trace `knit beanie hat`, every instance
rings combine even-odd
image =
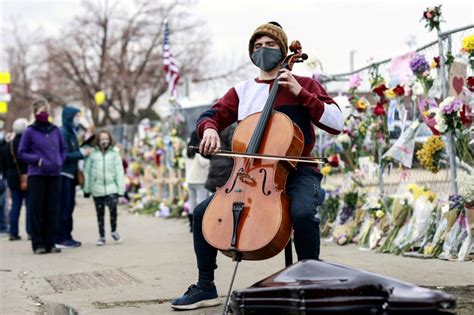
[[[272,38],[276,41],[280,48],[282,55],[282,59],[286,58],[288,51],[288,40],[286,35],[281,26],[276,22],[269,22],[257,27],[257,28],[252,35],[249,42],[249,54],[251,58],[253,52],[255,40],[263,36],[268,36]]]

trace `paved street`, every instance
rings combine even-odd
[[[188,231],[186,220],[166,219],[132,215],[122,210],[119,217],[118,230],[126,241],[122,244],[113,244],[109,234],[106,247],[98,247],[94,244],[98,237],[94,207],[91,200],[79,198],[75,214],[75,237],[84,243],[81,248],[65,250],[60,254],[33,255],[29,241],[10,242],[5,237],[0,239],[0,269],[1,297],[0,314],[76,314],[66,312],[72,309],[81,314],[174,314],[169,305],[169,300],[182,294],[188,286],[196,281],[195,263],[191,235]],[[345,264],[425,286],[446,287],[458,286],[462,296],[474,296],[474,270],[472,262],[459,263],[436,260],[422,260],[360,250],[354,246],[339,247],[331,243],[323,243],[322,259]],[[281,254],[271,260],[252,262],[245,261],[240,265],[234,288],[244,288],[283,268],[285,257]],[[219,254],[216,281],[220,296],[226,294],[234,263]],[[221,312],[223,306],[191,312],[180,312],[180,314],[213,314]],[[462,298],[462,308],[473,307],[473,301]],[[24,237],[24,223],[20,230]]]

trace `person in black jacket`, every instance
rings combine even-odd
[[[72,236],[73,224],[73,213],[75,205],[76,183],[75,178],[78,172],[78,162],[89,155],[89,150],[80,148],[77,137],[77,130],[79,126],[80,114],[80,110],[71,106],[64,106],[62,114],[62,126],[60,130],[67,148],[67,153],[66,160],[62,167],[61,174],[61,191],[60,212],[59,223],[57,232],[56,243],[56,248],[73,248],[81,246],[81,242],[74,240]]]
[[[0,154],[0,235],[7,234],[9,229],[6,216],[6,185],[4,169],[4,160],[2,154]],[[5,147],[5,139],[6,137],[4,128],[5,122],[2,120],[0,120],[0,152],[3,152],[3,148]]]
[[[9,216],[10,230],[10,241],[20,240],[22,238],[19,234],[19,219],[23,202],[25,199],[26,211],[26,231],[29,238],[31,234],[31,228],[30,213],[26,199],[27,195],[25,189],[22,190],[21,183],[21,175],[27,174],[27,164],[18,158],[18,148],[23,131],[28,127],[28,121],[24,118],[20,118],[15,120],[13,124],[14,138],[10,141],[6,143],[3,149],[4,163],[4,173],[11,193],[12,203]]]
[[[210,166],[207,180],[205,184],[205,188],[213,193],[216,192],[216,188],[224,186],[228,179],[232,171],[233,165],[233,159],[228,157],[223,156],[211,155],[210,158]],[[225,129],[219,134],[221,142],[221,150],[231,150],[232,140],[233,134],[237,124],[233,124]]]

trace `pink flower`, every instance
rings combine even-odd
[[[360,75],[359,74],[355,74],[351,76],[349,80],[349,88],[351,89],[355,89],[359,87],[361,83],[362,79]]]

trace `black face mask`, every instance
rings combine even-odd
[[[109,147],[110,143],[110,141],[108,140],[103,140],[105,141],[100,141],[100,145],[101,149],[105,150],[106,149]]]
[[[270,71],[274,69],[279,63],[282,57],[280,49],[269,48],[267,47],[262,47],[254,52],[251,57],[252,61],[263,71]]]

